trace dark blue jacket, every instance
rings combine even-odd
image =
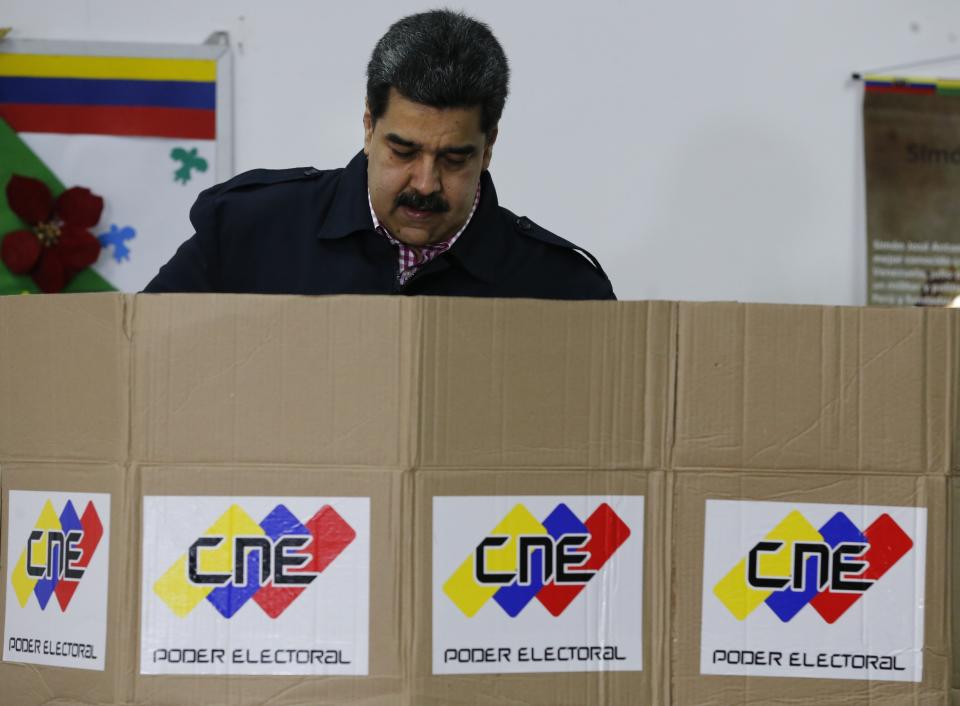
[[[419,269],[402,287],[398,281],[398,256],[395,246],[374,230],[368,202],[366,157],[361,152],[343,169],[322,171],[312,168],[249,171],[201,193],[189,215],[196,231],[148,285],[146,292],[200,292],[324,294],[390,294],[541,298],[550,299],[615,299],[611,284],[595,259],[580,248],[498,205],[496,192],[488,172],[482,174],[481,198],[471,223],[451,249]]]

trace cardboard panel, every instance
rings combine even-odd
[[[369,552],[368,674],[364,676],[288,676],[146,675],[143,659],[137,659],[134,699],[137,704],[296,704],[307,703],[402,704],[403,666],[400,640],[410,617],[401,610],[401,582],[409,550],[402,525],[401,501],[409,473],[398,469],[255,466],[237,467],[145,466],[139,469],[140,494],[145,498],[177,496],[172,505],[198,506],[183,496],[209,496],[204,515],[220,516],[234,501],[241,511],[251,510],[257,496],[267,496],[296,510],[298,499],[313,509],[316,499],[332,499],[329,504],[346,518],[344,498],[369,502],[369,530],[354,522],[351,550],[365,544]],[[197,613],[207,613],[212,627],[208,633],[189,634],[190,615],[170,616],[168,630],[159,636],[168,643],[202,647],[223,638],[238,644],[243,631],[274,631],[274,625],[283,625],[284,614],[266,619],[267,603],[256,596],[241,605],[230,618],[217,614],[205,599],[195,609]],[[305,601],[308,617],[311,605],[342,610],[349,625],[354,609],[362,609],[362,598],[333,592],[333,571],[344,567],[338,555],[289,606]],[[138,577],[136,616],[140,616],[140,631],[129,651],[139,657],[149,612],[144,612],[144,586],[157,587],[144,553],[136,552],[137,561],[131,564]],[[277,649],[296,647],[278,627],[276,639],[263,640],[260,646],[273,655]],[[320,649],[332,638],[324,629],[317,631],[315,648]],[[357,660],[356,645],[344,644],[341,649],[344,656]],[[237,520],[233,517],[229,533],[247,533]],[[150,543],[158,544],[157,528],[145,535]],[[159,611],[166,609],[151,594],[148,598]],[[294,669],[297,665],[290,661],[277,670]],[[254,659],[261,659],[259,650],[249,650]],[[231,647],[226,652],[226,661],[230,662]],[[142,518],[147,521],[147,503]],[[144,546],[145,553],[157,547]]]
[[[129,343],[124,314],[131,299],[117,294],[0,297],[0,459],[59,459],[125,461],[127,446],[127,405],[129,389]]]
[[[132,606],[133,580],[128,570],[131,526],[130,491],[125,468],[117,465],[37,462],[8,462],[0,468],[3,525],[0,534],[0,565],[3,574],[0,589],[0,624],[4,629],[5,643],[0,653],[6,655],[0,663],[0,703],[15,706],[47,704],[54,698],[62,702],[123,703],[128,699],[133,656],[128,648],[133,638]],[[86,568],[83,576],[68,590],[60,575],[53,594],[29,580],[25,588],[18,567],[33,527],[60,528],[67,501],[76,504],[76,515],[82,519],[84,533],[93,544],[82,544],[84,553],[90,547],[89,562],[80,559]],[[34,544],[33,563],[42,565],[46,539],[42,535]],[[26,490],[30,510],[11,512],[11,491],[22,506]],[[48,502],[54,515],[52,524],[35,511]],[[96,540],[95,523],[108,530]],[[15,656],[3,650],[14,646],[23,653]],[[95,498],[93,510],[84,510],[91,495]],[[17,589],[24,589],[22,606],[17,599]],[[73,666],[49,666],[51,661]],[[17,530],[10,532],[10,522],[17,524]],[[68,658],[58,658],[56,653],[66,653]],[[26,522],[14,520],[19,513]]]
[[[416,381],[413,337],[418,332],[415,303],[405,298],[343,297],[322,298],[195,295],[138,295],[134,327],[135,378],[133,416],[135,454],[142,460],[182,462],[264,461],[402,466],[410,461],[415,420],[414,386]]]
[[[952,403],[949,408],[952,421],[952,433],[948,440],[951,472],[955,474],[960,472],[960,313],[956,310],[950,310],[950,324],[952,333],[950,350],[948,358],[953,362],[948,366],[947,384],[952,398]]]
[[[775,702],[787,692],[796,704],[836,703],[859,704],[943,703],[949,683],[947,600],[946,478],[855,474],[806,474],[788,477],[778,473],[677,473],[671,485],[673,516],[672,695],[672,703],[725,704],[761,704]],[[750,600],[757,590],[737,591],[732,583],[743,582],[743,566],[737,566],[712,588],[707,585],[733,561],[720,560],[720,572],[714,571],[718,554],[749,555],[747,545],[766,514],[814,523],[839,508],[875,543],[887,548],[899,546],[897,540],[877,540],[873,530],[884,523],[860,528],[882,511],[898,517],[904,535],[918,540],[904,554],[894,553],[890,568],[860,597],[838,599],[852,603],[831,611],[830,599],[818,598],[784,612],[786,602],[774,608],[769,598],[755,605]],[[807,672],[844,678],[770,676],[781,671],[781,666],[754,668],[755,677],[705,675],[701,655],[702,639],[726,641],[742,655],[717,655],[708,648],[707,670],[724,669],[723,660],[817,665],[821,651],[827,663]],[[885,655],[900,654],[895,665],[876,662],[875,681],[847,678],[840,668],[851,653]],[[903,644],[919,638],[918,625],[923,629],[922,681],[884,681],[884,675],[900,679],[911,661],[907,653],[884,648],[883,643]],[[925,583],[922,624],[916,621],[919,600],[910,595],[920,588],[913,561],[919,561],[923,526],[902,519],[923,517],[914,508],[926,508]],[[738,521],[706,527],[705,519],[711,508],[741,508]],[[784,646],[778,658],[754,648],[762,642]],[[760,575],[779,575],[789,568],[760,563]],[[852,651],[846,643],[867,640],[869,646],[862,652]],[[743,608],[748,612],[740,624],[727,616]],[[736,628],[717,633],[718,616]],[[753,505],[733,505],[719,501],[755,500]],[[782,526],[772,527],[768,538],[779,537]],[[863,672],[860,658],[848,663]],[[741,639],[740,628],[755,636]],[[800,648],[805,639],[816,644]],[[705,566],[711,579],[704,581]]]
[[[869,309],[723,304],[680,304],[679,327],[676,431],[673,464],[676,468],[827,470],[905,473],[946,473],[950,466],[949,441],[953,435],[954,385],[949,384],[958,359],[952,330],[957,318],[945,310]]]
[[[410,701],[415,704],[587,704],[666,703],[665,625],[669,576],[664,562],[662,472],[537,469],[461,470],[448,469],[420,470],[414,475],[414,561],[410,578],[414,595],[411,646],[413,677]],[[448,571],[465,555],[469,567],[472,548],[483,540],[484,532],[541,535],[538,522],[556,536],[573,529],[559,525],[564,511],[574,524],[584,520],[589,529],[591,561],[607,557],[583,587],[563,587],[537,577],[529,587],[479,589],[470,570]],[[604,672],[598,672],[598,652],[590,653],[587,647],[601,644],[618,651]],[[610,510],[618,514],[619,533],[602,529],[596,518]],[[497,563],[499,570],[517,569],[515,557],[513,566]],[[490,554],[494,563],[509,557]],[[642,579],[633,573],[642,565]]]
[[[421,302],[424,312],[420,457],[422,466],[655,468],[660,464],[668,430],[674,305],[663,302],[582,302],[502,301],[428,298]]]
[[[949,545],[948,552],[950,589],[949,593],[950,609],[952,657],[951,670],[951,684],[953,697],[952,704],[960,694],[960,651],[956,647],[960,642],[960,561],[958,555],[960,548],[960,521],[957,516],[960,511],[960,489],[958,485],[959,479],[952,477],[949,482],[949,508],[950,512],[949,523]]]

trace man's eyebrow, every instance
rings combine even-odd
[[[477,148],[473,145],[466,145],[464,146],[458,146],[445,148],[438,151],[439,156],[450,154],[468,156],[474,154]]]
[[[472,145],[465,145],[461,146],[453,146],[441,149],[437,151],[438,156],[443,156],[449,154],[467,156],[474,154],[477,150],[476,146]],[[401,137],[393,133],[388,133],[384,138],[389,142],[408,149],[419,149],[423,146],[418,143]]]
[[[408,148],[419,148],[420,146],[418,143],[405,139],[393,133],[388,133],[386,136],[386,140],[397,145]]]

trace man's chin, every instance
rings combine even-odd
[[[444,240],[432,231],[420,228],[406,227],[400,227],[394,234],[395,239],[409,246],[416,247],[422,247]]]

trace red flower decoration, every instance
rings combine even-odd
[[[100,254],[101,244],[89,230],[99,222],[103,207],[103,199],[82,187],[73,187],[63,192],[55,201],[47,185],[36,179],[13,174],[5,189],[10,208],[31,228],[7,233],[0,246],[0,259],[13,274],[29,274],[43,292],[60,292],[76,274],[96,261]]]

